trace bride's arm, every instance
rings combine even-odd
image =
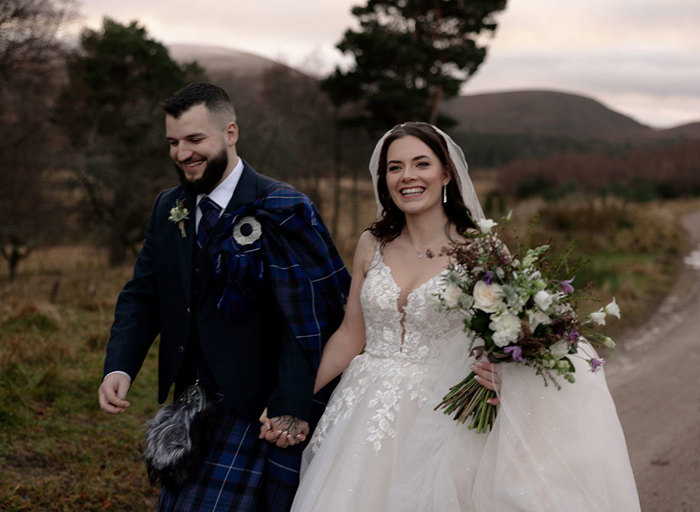
[[[314,394],[321,389],[343,371],[347,368],[350,362],[362,349],[365,343],[365,326],[360,299],[360,293],[366,273],[374,257],[377,241],[370,232],[366,231],[360,237],[353,259],[352,279],[343,321],[337,330],[329,339],[324,348],[314,387]]]

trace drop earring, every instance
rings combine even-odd
[[[443,185],[443,190],[442,201],[444,205],[447,202],[447,198],[446,185]]]

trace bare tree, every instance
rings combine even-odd
[[[75,15],[74,0],[1,0],[0,5],[0,152],[3,158],[4,170],[0,175],[0,241],[3,256],[7,259],[11,276],[15,277],[18,263],[27,252],[27,244],[35,245],[50,236],[49,232],[56,224],[56,201],[49,184],[51,167],[57,142],[50,123],[52,105],[57,95],[62,77],[62,50],[58,30]]]

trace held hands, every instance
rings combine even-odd
[[[110,414],[114,414],[123,413],[131,404],[125,398],[131,383],[128,377],[119,373],[111,373],[103,381],[98,391],[98,397],[100,406],[103,411]]]
[[[501,381],[499,368],[497,364],[490,363],[486,361],[479,361],[471,366],[471,370],[476,374],[475,380],[481,385],[486,388],[495,391],[500,392]],[[487,402],[492,405],[497,406],[500,402],[499,398],[498,397],[487,400]]]
[[[259,419],[261,425],[259,438],[273,443],[280,448],[284,448],[304,442],[309,432],[309,426],[307,422],[291,415],[284,415],[272,418],[267,418],[267,409],[265,409]]]

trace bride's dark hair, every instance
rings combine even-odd
[[[405,215],[395,204],[391,198],[386,184],[387,162],[387,154],[389,146],[396,140],[408,136],[415,136],[427,145],[437,156],[450,179],[447,185],[447,201],[442,205],[448,220],[448,224],[454,225],[459,233],[464,233],[467,229],[476,227],[471,219],[460,193],[455,165],[449,155],[448,149],[444,139],[430,124],[419,122],[407,122],[393,128],[385,139],[380,151],[377,173],[377,188],[379,201],[383,208],[383,212],[381,218],[369,226],[368,230],[379,240],[382,246],[399,236],[406,223]]]

